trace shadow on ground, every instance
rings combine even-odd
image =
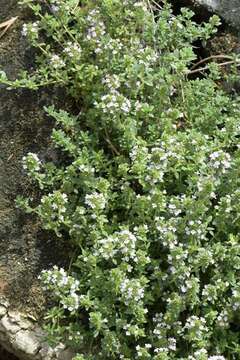
[[[4,349],[0,347],[0,360],[18,360],[18,358],[13,355],[9,353]]]

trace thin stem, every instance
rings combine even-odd
[[[229,55],[220,54],[218,55],[212,55],[203,59],[199,61],[191,67],[191,71],[198,67],[200,65],[210,60],[215,59],[228,59],[232,60],[233,58],[233,57]]]
[[[205,71],[209,69],[209,66],[205,66],[205,67],[197,69],[191,70],[190,69],[187,73],[187,75],[189,75]],[[234,61],[228,61],[221,63],[217,63],[218,66],[225,66],[233,64],[236,64],[237,67],[240,66],[240,62],[236,61],[232,60]]]
[[[76,251],[74,251],[72,256],[71,257],[68,269],[68,273],[69,275],[72,268],[73,262],[75,258],[77,251],[77,249],[74,250]]]
[[[155,0],[151,0],[151,3],[152,1],[154,5],[160,10],[162,10],[162,6],[158,4]]]
[[[104,129],[105,131],[106,139],[105,139],[108,144],[113,152],[114,153],[119,156],[120,156],[120,154],[118,150],[116,148],[112,143],[109,137],[109,135],[106,128]]]
[[[48,52],[39,44],[38,43],[38,48],[46,55],[48,55]]]
[[[151,5],[150,0],[147,0],[147,3],[151,13],[154,19],[154,15],[153,10]]]
[[[76,11],[77,7],[81,6],[79,5],[79,1],[78,1],[74,9],[73,8],[73,13]]]

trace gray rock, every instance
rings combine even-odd
[[[5,307],[1,305],[0,306],[0,316],[1,318],[5,315],[7,311],[6,307]]]
[[[42,347],[40,351],[39,352],[40,358],[46,360],[53,360],[54,358],[54,356],[55,352],[53,348],[49,347],[49,345],[47,344],[42,344]]]
[[[8,298],[7,300],[6,297],[2,296],[0,296],[0,305],[6,307],[4,308],[8,308],[10,305]]]
[[[32,323],[26,319],[26,316],[16,311],[9,310],[8,313],[8,315],[11,321],[17,325],[22,329],[30,329],[28,328],[32,327]]]
[[[34,322],[29,319],[28,315],[8,308],[8,307],[1,304],[5,303],[7,306],[7,302],[0,302],[0,345],[10,353],[16,355],[19,360],[72,360],[76,354],[71,349],[67,348],[63,343],[59,343],[54,349],[46,342],[46,333]]]
[[[201,5],[205,6],[209,9],[215,12],[220,16],[229,24],[239,29],[240,29],[240,1],[238,0],[194,0],[196,4],[197,3]]]
[[[69,349],[67,349],[65,350],[58,355],[57,359],[60,360],[72,360],[75,354],[74,353],[74,352]]]
[[[40,344],[36,337],[35,336],[34,332],[21,330],[16,334],[14,342],[13,341],[12,345],[14,348],[15,349],[24,352],[24,354],[29,355],[34,355],[38,352],[40,348]]]
[[[0,324],[0,331],[4,332],[5,333],[11,335],[9,334],[14,334],[21,329],[20,328],[20,327],[6,315],[1,319]]]

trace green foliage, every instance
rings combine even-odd
[[[56,307],[50,310],[48,329],[51,338],[62,339],[79,353],[75,360],[153,359],[212,360],[239,359],[240,288],[239,284],[240,254],[239,232],[240,228],[240,160],[239,137],[240,102],[238,97],[232,98],[221,90],[215,81],[220,75],[216,68],[205,78],[190,80],[188,76],[189,68],[196,57],[192,43],[197,40],[205,40],[216,31],[218,20],[214,15],[207,24],[197,25],[191,19],[194,13],[184,8],[181,15],[174,16],[168,4],[156,11],[148,1],[120,0],[63,0],[25,0],[21,3],[28,5],[35,13],[37,21],[23,26],[23,34],[38,51],[37,70],[11,84],[1,72],[1,81],[11,87],[28,86],[34,89],[50,83],[65,87],[81,111],[74,116],[52,107],[46,110],[57,122],[51,138],[64,155],[56,164],[43,162],[34,154],[28,154],[24,159],[24,165],[34,182],[38,183],[43,192],[40,203],[35,207],[20,198],[18,204],[39,215],[44,228],[54,231],[60,238],[64,234],[76,248],[76,257],[70,273],[56,267],[42,273],[41,280],[56,302]]]

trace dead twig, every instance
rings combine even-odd
[[[104,131],[105,129],[105,133],[106,139],[105,139],[112,151],[116,155],[120,156],[120,154],[118,150],[116,148],[112,143],[109,136],[107,129],[105,127]]]
[[[7,162],[9,162],[11,160],[14,154],[13,153],[8,157]]]
[[[2,29],[4,30],[0,33],[0,37],[1,39],[8,30],[15,22],[18,18],[19,17],[14,17],[4,22],[0,23],[0,29],[4,28]]]
[[[233,57],[229,55],[220,54],[218,55],[212,55],[201,60],[196,63],[192,66],[190,70],[192,71],[193,70],[199,66],[200,65],[213,59],[227,59],[232,60],[233,58]]]
[[[207,70],[209,70],[209,66],[205,66],[205,67],[192,70],[189,70],[187,73],[187,75],[191,75],[196,73],[203,72]],[[237,68],[238,67],[240,66],[240,62],[232,60],[233,61],[228,61],[221,63],[215,63],[219,66],[225,66],[229,65],[236,64]]]
[[[151,1],[156,7],[157,8],[160,10],[162,10],[162,6],[155,1],[156,0],[151,0]]]

